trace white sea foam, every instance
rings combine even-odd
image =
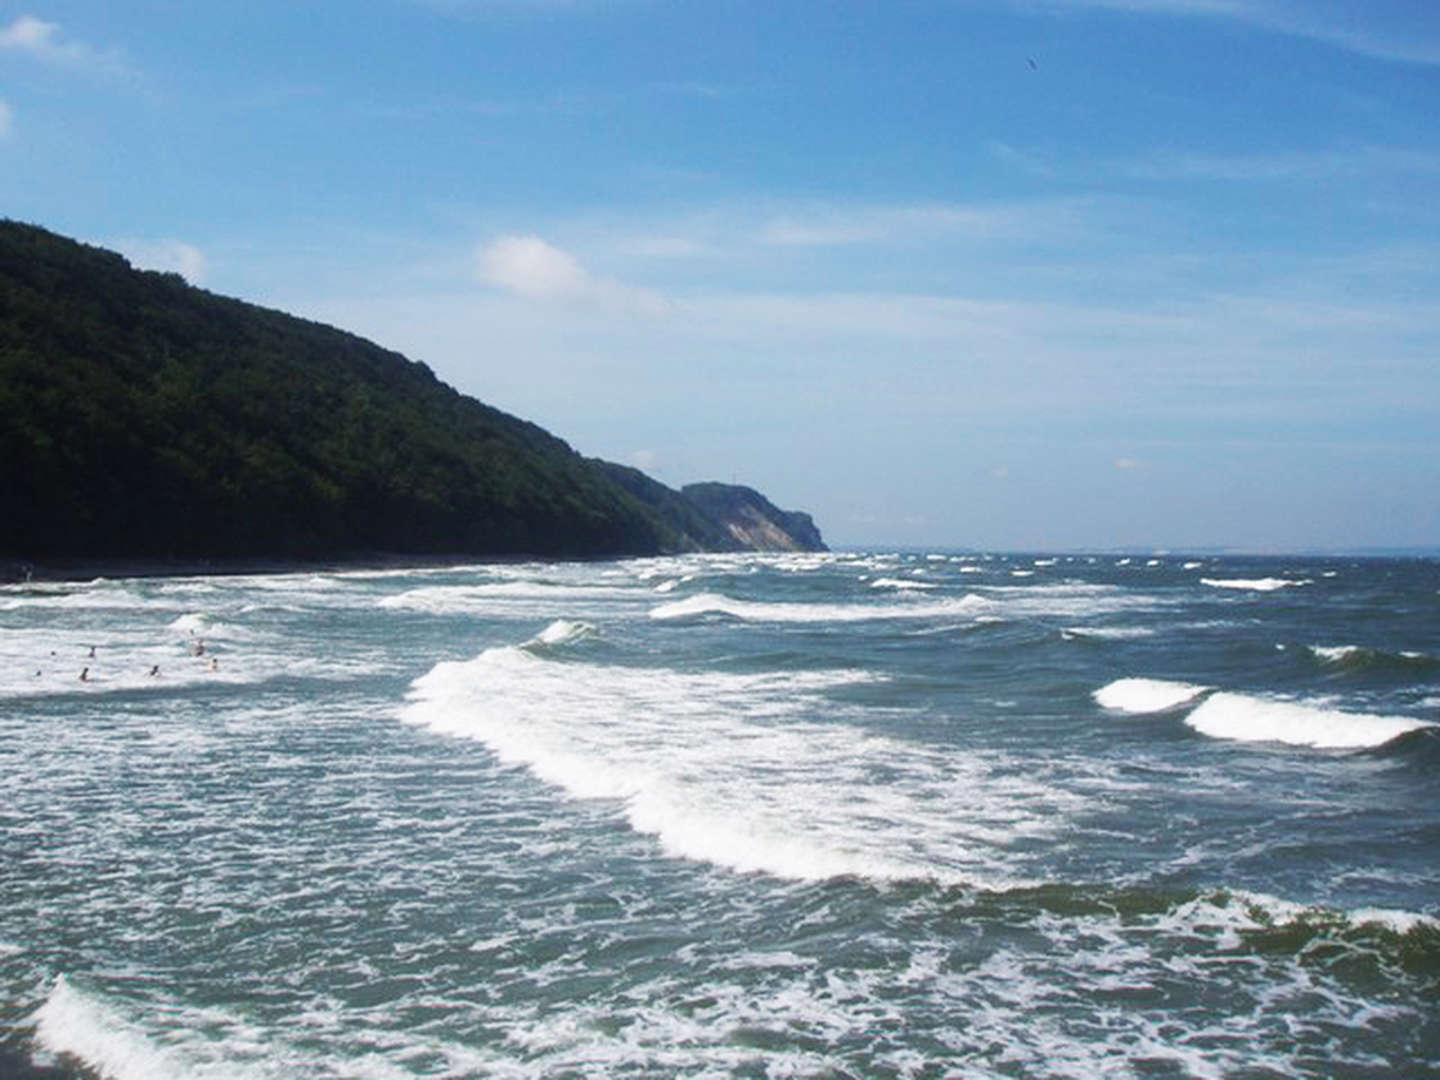
[[[1182,569],[1189,570],[1197,569],[1205,565],[1200,561],[1192,561],[1188,561],[1182,564]]]
[[[471,661],[441,663],[415,681],[401,719],[437,732],[481,741],[506,763],[525,767],[537,777],[577,798],[616,800],[634,831],[655,837],[668,854],[735,870],[809,881],[853,874],[883,880],[918,879],[996,886],[1023,881],[1012,845],[1055,835],[1087,801],[1084,796],[1050,785],[995,753],[956,755],[869,734],[836,720],[846,708],[824,695],[834,688],[875,678],[861,671],[776,672],[763,674],[700,673],[556,662],[517,648],[489,648]],[[816,713],[830,718],[824,724],[807,719]]]
[[[1093,698],[1104,708],[1126,713],[1143,714],[1167,711],[1192,701],[1210,688],[1201,685],[1147,678],[1122,678],[1094,691]]]
[[[1160,927],[1172,932],[1191,933],[1197,931],[1220,932],[1227,937],[1236,932],[1290,926],[1307,921],[1338,922],[1356,929],[1369,926],[1378,927],[1400,934],[1407,934],[1418,929],[1440,930],[1440,920],[1424,914],[1395,909],[1363,908],[1350,911],[1310,906],[1254,890],[1229,890],[1224,892],[1205,894],[1180,906],[1157,921]]]
[[[173,608],[183,601],[183,597],[147,597],[114,583],[103,582],[89,586],[67,586],[40,588],[28,586],[21,590],[8,589],[0,594],[0,611],[20,611],[28,609],[89,609],[107,611],[139,610],[149,608]]]
[[[870,587],[878,589],[915,590],[931,590],[939,587],[934,583],[892,578],[878,578],[870,583]]]
[[[1311,584],[1310,579],[1290,579],[1267,577],[1256,579],[1225,579],[1201,578],[1201,583],[1214,588],[1268,592],[1290,587],[1296,587]]]
[[[1364,908],[1348,913],[1348,918],[1351,924],[1357,926],[1378,926],[1402,935],[1409,934],[1418,930],[1440,931],[1440,919],[1423,914],[1396,909]]]
[[[1344,749],[1376,747],[1408,732],[1431,726],[1427,721],[1405,717],[1391,717],[1341,711],[1326,706],[1277,700],[1238,693],[1220,692],[1212,695],[1187,717],[1186,723],[1197,731],[1214,738],[1253,742],[1275,742],[1298,746],[1332,749]]]

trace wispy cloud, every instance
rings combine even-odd
[[[979,239],[1034,239],[1073,235],[1090,209],[1092,200],[1064,198],[1017,203],[931,203],[906,205],[852,206],[822,204],[795,207],[764,222],[753,235],[761,244],[792,247],[852,245],[922,239],[928,244],[940,237]]]
[[[1069,10],[1084,7],[1134,13],[1233,19],[1275,31],[1321,41],[1349,51],[1387,60],[1430,65],[1440,64],[1440,22],[1434,18],[1430,3],[1407,0],[1199,0],[1011,0],[1018,7],[1033,9]]]
[[[14,109],[6,102],[0,99],[0,138],[5,138],[9,136],[13,128]]]
[[[1255,180],[1312,180],[1330,177],[1355,177],[1379,173],[1440,173],[1440,153],[1402,148],[1373,146],[1351,149],[1248,155],[1213,155],[1183,152],[1159,151],[1146,156],[1115,163],[1117,170],[1136,178],[1162,180],[1174,179]]]
[[[1051,179],[1095,180],[1096,176],[1145,181],[1218,181],[1222,182],[1315,181],[1330,178],[1353,179],[1373,175],[1440,174],[1440,154],[1426,149],[1373,145],[1312,150],[1283,150],[1260,154],[1229,154],[1162,148],[1135,155],[1105,159],[1065,158],[1004,143],[991,143],[987,148],[993,158],[1026,173]]]
[[[67,37],[58,24],[45,21],[31,15],[22,15],[0,31],[0,49],[25,54],[45,63],[105,75],[133,75],[133,66],[122,50],[114,49],[100,49],[85,42]]]

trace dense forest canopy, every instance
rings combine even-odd
[[[191,287],[177,275],[134,270],[122,256],[27,225],[0,220],[0,499],[7,509],[0,531],[0,554],[15,558],[137,558],[344,557],[378,553],[587,556],[746,547],[682,495],[632,469],[584,458],[543,429],[460,394],[420,364],[346,332]]]

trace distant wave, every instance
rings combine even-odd
[[[1133,640],[1153,636],[1157,631],[1147,627],[1084,627],[1078,626],[1062,628],[1061,634],[1067,638],[1075,638],[1105,640]]]
[[[743,601],[714,593],[703,593],[659,606],[650,610],[650,618],[660,620],[676,619],[709,614],[722,614],[747,621],[789,623],[856,622],[873,620],[927,618],[979,613],[992,609],[994,602],[973,594],[958,598],[900,604],[834,604]]]
[[[717,613],[751,622],[799,623],[844,623],[892,619],[914,619],[954,617],[1045,617],[1085,618],[1125,611],[1151,610],[1172,603],[1169,599],[1147,594],[1134,594],[1113,586],[1066,582],[1049,585],[999,585],[986,587],[987,596],[974,592],[959,596],[905,596],[903,592],[879,602],[822,603],[741,600],[709,591],[651,608],[650,617],[662,621]]]
[[[932,590],[938,588],[936,584],[922,581],[890,578],[878,578],[870,583],[870,588],[881,589],[886,588],[900,590]]]
[[[440,615],[463,614],[490,609],[507,602],[554,601],[612,598],[631,594],[632,590],[617,586],[595,585],[567,585],[527,580],[518,580],[474,585],[424,586],[380,599],[375,603],[380,608],[405,610]]]
[[[1228,579],[1200,578],[1201,583],[1211,587],[1218,588],[1267,592],[1289,587],[1296,587],[1314,583],[1309,579],[1288,579],[1269,577],[1256,579]]]
[[[1389,668],[1402,669],[1419,669],[1440,667],[1440,659],[1418,651],[1408,650],[1393,651],[1354,645],[1324,646],[1312,645],[1307,648],[1315,658],[1328,666],[1349,669]]]

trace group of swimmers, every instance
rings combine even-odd
[[[205,656],[206,648],[202,637],[188,646],[190,655],[198,657]],[[91,682],[90,665],[85,665],[78,677],[78,681],[86,683]],[[156,662],[147,673],[148,677],[161,677],[161,666]],[[218,658],[212,655],[209,660],[208,670],[212,672],[218,672]],[[88,648],[88,659],[96,659],[96,646],[92,645]],[[44,669],[37,669],[34,677],[41,677]],[[51,656],[57,655],[52,649]]]

